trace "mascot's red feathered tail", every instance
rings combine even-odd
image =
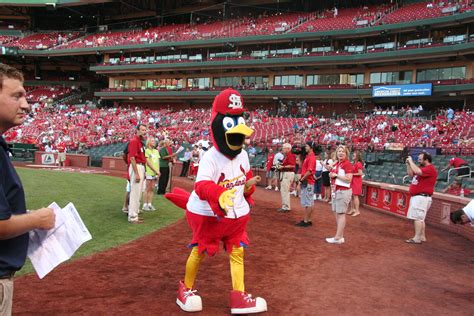
[[[187,261],[184,280],[180,281],[176,303],[186,312],[202,311],[202,300],[194,288],[195,279],[201,262],[206,254],[211,256],[217,253],[221,242],[229,255],[232,284],[232,290],[230,294],[230,306],[232,314],[246,314],[263,312],[267,310],[267,305],[265,299],[258,297],[254,298],[245,291],[244,278],[244,247],[248,247],[249,241],[247,236],[246,227],[250,217],[249,213],[253,202],[251,196],[255,190],[255,184],[260,181],[260,177],[253,177],[247,152],[242,149],[246,138],[252,136],[253,130],[246,125],[243,115],[245,111],[242,97],[238,91],[231,89],[226,89],[216,96],[212,105],[211,126],[211,137],[213,145],[201,158],[193,192],[191,193],[179,188],[174,189],[164,196],[177,206],[186,210],[186,217],[193,234],[192,241],[190,245],[191,253]]]

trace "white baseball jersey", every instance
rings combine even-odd
[[[246,175],[250,168],[248,153],[244,150],[238,155],[234,159],[230,159],[221,153],[213,146],[211,149],[207,151],[200,162],[196,182],[203,181],[212,181],[217,184],[228,189],[236,188],[233,208],[229,208],[227,214],[226,218],[238,218],[246,215],[250,212],[250,207],[244,196],[244,188],[247,180]],[[207,216],[216,216],[212,211],[208,202],[199,198],[195,191],[193,191],[187,204],[188,211],[197,214]]]

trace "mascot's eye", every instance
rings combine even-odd
[[[235,126],[235,122],[234,122],[233,118],[229,117],[224,117],[223,122],[223,126],[225,130],[229,130],[233,128]]]
[[[239,117],[238,120],[238,124],[245,124],[245,119],[243,117]]]

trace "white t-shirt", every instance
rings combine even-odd
[[[276,166],[278,164],[282,164],[280,163],[284,160],[284,156],[283,153],[279,152],[277,152],[274,157],[273,162],[273,166]]]
[[[229,189],[236,188],[235,197],[233,201],[234,205],[228,211],[226,218],[238,218],[246,215],[250,212],[250,207],[244,197],[244,189],[246,181],[246,174],[251,169],[247,152],[244,150],[232,160],[228,158],[213,147],[206,152],[200,162],[196,182],[203,181],[212,181],[217,184],[221,183],[220,185]],[[187,209],[192,213],[205,216],[211,216],[215,217],[208,202],[199,198],[195,191],[193,191],[187,204]]]
[[[472,223],[474,220],[474,200],[471,200],[463,209],[464,212],[467,216]]]
[[[319,171],[323,171],[323,165],[321,160],[316,160],[316,169],[314,170]]]

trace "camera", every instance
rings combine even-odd
[[[300,154],[305,153],[305,145],[302,146],[294,145],[291,150],[292,153],[296,155],[302,155]]]

